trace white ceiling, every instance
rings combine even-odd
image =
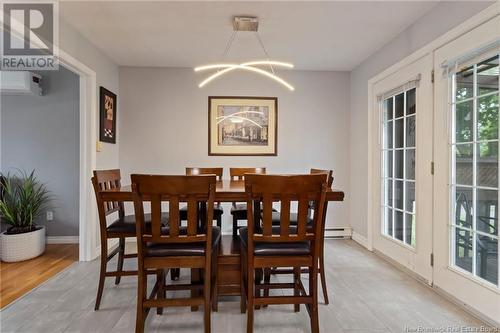
[[[60,12],[63,19],[79,31],[118,64],[124,66],[152,66],[191,67],[209,63],[220,62],[225,46],[232,32],[232,16],[237,15],[259,16],[260,20],[259,32],[272,59],[293,62],[296,68],[312,70],[351,70],[413,23],[438,3],[434,1],[389,1],[299,2],[146,2],[142,1],[128,2],[116,2],[69,1],[60,3]],[[238,34],[226,61],[245,61],[265,58],[254,35],[250,33],[243,32]]]

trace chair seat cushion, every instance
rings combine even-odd
[[[110,224],[107,228],[107,232],[122,233],[128,233],[135,234],[136,230],[135,215],[127,215],[122,218],[119,218]],[[168,212],[164,212],[161,217],[162,221],[162,225],[164,226],[168,225]],[[151,214],[144,214],[145,219],[145,223],[147,224],[151,223]]]
[[[254,242],[254,256],[285,256],[310,255],[310,246],[309,242],[306,241],[302,242],[286,242],[280,243],[260,242]],[[247,245],[248,230],[247,227],[240,228],[240,235],[241,243],[246,249]],[[273,234],[279,234],[279,227],[273,227]]]
[[[145,248],[146,256],[155,257],[183,256],[201,256],[205,255],[205,247],[203,243],[148,243]],[[221,233],[218,227],[214,226],[212,229],[212,249],[215,249],[220,241],[221,237]],[[180,234],[187,234],[187,227],[180,227]],[[168,233],[168,228],[166,228],[161,231],[166,234]]]
[[[214,210],[213,215],[214,213],[214,219],[219,217],[222,216],[223,212],[223,209],[221,205],[219,204],[214,204]],[[187,206],[186,206],[179,208],[179,215],[181,220],[187,220]]]

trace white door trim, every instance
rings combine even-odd
[[[95,259],[97,255],[96,249],[97,245],[96,234],[97,236],[97,212],[92,188],[90,185],[90,180],[92,176],[92,172],[96,167],[96,151],[94,145],[97,139],[97,116],[97,92],[96,73],[92,69],[62,50],[59,50],[59,62],[80,76],[80,139],[79,198],[79,261],[89,261]]]
[[[426,45],[400,61],[368,80],[368,103],[367,108],[368,130],[368,140],[367,144],[368,150],[368,181],[367,220],[367,241],[368,239],[367,249],[373,251],[373,226],[374,220],[371,214],[374,204],[378,204],[378,202],[373,202],[373,191],[375,190],[372,185],[374,175],[372,171],[373,166],[371,158],[373,150],[371,138],[373,134],[371,126],[373,122],[374,106],[373,100],[374,98],[373,85],[380,80],[410,64],[435,50],[489,20],[500,14],[500,2],[497,2],[485,9]]]

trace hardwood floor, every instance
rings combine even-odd
[[[440,296],[431,289],[423,285],[351,240],[325,240],[325,259],[330,305],[324,305],[320,294],[319,303],[320,332],[327,333],[407,332],[417,328],[436,328],[454,326],[479,327],[483,324],[469,314]],[[100,311],[94,311],[99,268],[99,260],[88,262],[78,262],[24,297],[0,311],[2,333],[13,332],[86,332],[134,332],[136,307],[137,277],[124,277],[117,287],[112,279],[107,279]],[[287,333],[310,332],[307,312],[302,305],[300,313],[295,313],[291,305],[276,305],[256,311],[254,332]],[[163,315],[156,315],[156,311],[151,312],[146,322],[146,332],[203,332],[203,311],[191,312],[189,308],[166,308]],[[219,302],[219,311],[212,314],[212,331],[219,333],[245,332],[246,315],[240,313],[239,297],[225,297],[225,301]],[[190,274],[183,269],[179,283],[185,283]],[[284,283],[289,277],[276,275],[271,278]],[[184,291],[171,291],[168,296],[182,297]],[[124,263],[127,268],[137,267],[134,259]],[[112,260],[108,265],[116,265],[116,260]],[[270,293],[282,293],[279,289]]]
[[[0,308],[3,308],[28,292],[46,281],[76,261],[78,261],[78,244],[48,244],[45,253],[37,258],[15,263],[0,262]]]

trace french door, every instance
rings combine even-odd
[[[434,190],[435,197],[434,216],[434,251],[435,257],[434,284],[480,313],[497,320],[500,312],[499,266],[498,262],[499,244],[499,127],[499,88],[500,20],[498,16],[435,51],[435,70],[434,127],[435,167]]]
[[[372,93],[375,97],[373,110],[377,113],[373,118],[377,119],[376,130],[372,131],[373,189],[373,214],[375,222],[375,229],[373,233],[373,248],[414,272],[431,284],[432,280],[431,254],[432,250],[432,182],[431,168],[432,156],[432,86],[431,79],[432,55],[428,54],[393,74],[386,77],[374,84]]]

